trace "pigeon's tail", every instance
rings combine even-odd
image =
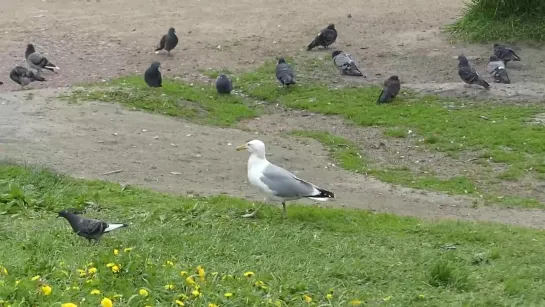
[[[350,62],[350,67],[345,71],[348,75],[355,76],[364,76],[362,72],[359,70],[354,62],[352,62],[351,64]]]
[[[383,89],[381,92],[377,101],[378,104],[384,103],[388,103],[390,101],[391,97],[391,95],[387,89]]]
[[[284,85],[288,86],[289,85],[294,84],[296,83],[294,79],[291,75],[287,74],[282,74],[279,78],[280,82]]]
[[[513,61],[521,61],[521,59],[515,52],[511,50],[513,57]]]
[[[163,48],[163,46],[160,46],[156,47],[157,48],[153,51],[157,51],[155,52],[162,50]]]
[[[309,51],[318,46],[317,41],[316,43],[316,39],[312,41],[307,47],[307,51]]]
[[[481,78],[480,78],[478,82],[478,84],[482,86],[486,89],[489,89],[490,87],[490,86],[486,81]]]
[[[332,198],[336,198],[335,197],[334,193],[326,190],[315,187],[315,189],[320,193],[317,195],[310,196],[307,198],[314,200],[321,201],[325,201]]]
[[[496,82],[507,84],[510,84],[510,80],[508,76],[507,71],[504,69],[497,68],[495,71],[494,76]]]
[[[128,227],[128,224],[118,224],[110,223],[106,229],[104,230],[105,234],[106,232],[110,232],[116,229],[118,229],[124,227]]]

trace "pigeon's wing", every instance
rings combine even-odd
[[[349,59],[345,54],[341,53],[334,58],[334,62],[337,67],[342,70],[347,69],[345,68],[349,67]]]
[[[178,42],[178,38],[174,33],[172,36],[168,36],[167,34],[166,40],[164,46],[165,50],[169,50],[168,51],[173,49],[177,46]]]
[[[504,48],[506,49],[511,60],[518,61],[520,61],[521,60],[519,56],[517,55],[513,49],[509,48]]]
[[[86,237],[91,237],[101,235],[108,226],[109,225],[105,222],[99,220],[91,219],[81,218],[79,225],[78,234],[79,234]]]
[[[399,94],[400,88],[400,81],[398,80],[390,80],[388,87],[389,91],[392,96],[392,98],[394,98]]]
[[[154,50],[157,51],[164,49],[166,42],[167,38],[167,34],[166,34],[164,35],[163,35],[159,43],[159,46]]]
[[[510,80],[508,74],[507,75],[507,70],[503,67],[500,67],[496,68],[493,74],[495,81],[498,82],[506,84],[510,84]]]
[[[295,83],[294,78],[295,78],[293,70],[289,64],[285,63],[281,63],[277,65],[276,70],[276,76],[279,81],[284,85],[287,85]]]
[[[472,84],[477,82],[480,78],[480,77],[476,71],[471,67],[469,66],[459,67],[459,75],[463,81],[469,84]]]
[[[325,28],[327,29],[322,30],[321,34],[320,34],[322,41],[322,45],[328,46],[332,44],[336,41],[337,35],[337,34],[336,30]]]

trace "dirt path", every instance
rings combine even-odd
[[[370,0],[363,5],[357,0],[343,1],[343,5],[333,5],[327,0],[294,1],[237,0],[226,2],[210,0],[187,1],[167,0],[88,0],[84,1],[60,0],[3,0],[0,11],[0,80],[5,82],[0,91],[8,91],[18,88],[7,76],[14,65],[22,63],[26,44],[31,41],[54,63],[61,67],[61,74],[47,74],[48,82],[32,85],[36,88],[68,86],[78,82],[97,81],[130,73],[142,73],[154,59],[163,62],[163,75],[197,76],[200,69],[217,68],[250,68],[261,64],[266,57],[302,53],[311,56],[330,58],[330,51],[305,52],[304,48],[316,33],[329,22],[335,23],[339,32],[338,40],[333,47],[352,53],[368,76],[368,82],[379,83],[392,74],[398,74],[407,87],[428,91],[474,97],[541,98],[545,92],[545,64],[545,52],[525,46],[520,53],[524,61],[508,66],[513,85],[495,87],[489,92],[463,88],[458,76],[456,67],[458,54],[487,59],[491,51],[491,46],[458,44],[452,45],[440,33],[440,27],[453,21],[462,12],[463,0],[436,0],[392,1]],[[177,29],[180,42],[172,57],[153,54],[153,47],[171,25]],[[477,69],[484,75],[487,63],[472,60]]]
[[[545,227],[545,211],[495,209],[491,208],[472,208],[472,200],[452,197],[436,193],[423,193],[404,188],[394,187],[365,176],[351,173],[332,166],[323,147],[315,141],[305,142],[279,136],[274,130],[269,134],[263,134],[256,131],[244,131],[200,126],[172,118],[124,109],[114,104],[96,103],[69,105],[53,98],[58,92],[54,90],[40,90],[1,95],[0,140],[2,144],[0,159],[50,166],[58,171],[85,178],[97,178],[150,187],[164,192],[205,195],[224,193],[229,195],[257,200],[262,199],[246,181],[246,162],[249,154],[235,151],[235,146],[253,138],[259,138],[268,145],[269,159],[293,171],[300,176],[336,193],[339,199],[327,205],[370,209],[382,212],[393,212],[405,215],[427,218],[455,218],[502,222],[534,227]],[[103,174],[120,168],[123,172],[110,175]]]

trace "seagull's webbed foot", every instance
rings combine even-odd
[[[263,205],[259,206],[257,209],[256,208],[253,212],[242,215],[243,218],[252,218],[256,216],[256,214],[258,211]]]

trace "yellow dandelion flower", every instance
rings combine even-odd
[[[199,265],[197,268],[197,272],[201,281],[204,281],[205,280],[205,276],[206,274],[204,268]]]
[[[307,295],[303,295],[303,298],[305,302],[310,303],[312,302],[312,298],[311,297]]]
[[[93,274],[97,273],[97,269],[93,267],[92,267],[88,269],[88,272],[89,274]]]
[[[71,289],[78,291],[80,290],[79,286],[73,286]]]
[[[264,282],[260,280],[258,281],[257,281],[253,284],[257,287],[266,290],[264,289],[268,289],[268,288]]]
[[[139,290],[139,295],[146,297],[150,294],[149,293],[145,288],[144,290],[143,288]]]
[[[120,272],[120,269],[118,265],[115,265],[111,267],[111,271],[115,273],[116,273]]]
[[[251,277],[255,275],[255,273],[250,271],[246,272],[244,274],[245,277]]]
[[[165,289],[170,290],[174,289],[174,285],[172,284],[168,284],[164,286]]]
[[[105,298],[101,300],[101,306],[104,307],[113,307],[113,303],[111,299],[107,298]]]
[[[185,280],[186,283],[191,286],[191,285],[195,285],[196,283],[192,277],[190,276],[188,276]]]
[[[178,306],[185,306],[185,305],[182,301],[178,300],[175,301]]]
[[[115,263],[110,263],[106,264],[106,267],[110,268],[116,265]]]
[[[84,282],[86,283],[90,283],[93,281],[89,279]]]
[[[223,295],[227,298],[229,298],[233,296],[233,293],[228,292]]]
[[[77,307],[77,305],[73,303],[64,303],[60,306],[63,307]]]
[[[94,289],[90,291],[90,294],[93,295],[99,295],[101,293],[100,290],[96,289]]]
[[[80,277],[85,277],[86,275],[86,271],[81,269],[77,269],[77,273],[78,272]]]
[[[133,249],[131,248],[124,248],[124,252],[126,253],[131,251]]]
[[[4,275],[8,275],[8,271],[7,268],[3,267],[4,266],[0,266],[0,273]]]
[[[15,285],[18,285],[20,282],[20,280],[16,280],[15,283]]]
[[[423,294],[419,294],[418,297],[420,299],[425,299],[425,295]]]
[[[202,295],[199,291],[199,290],[196,289],[192,291],[192,295],[195,297],[198,297]]]
[[[114,255],[118,255],[119,254],[119,250],[118,249],[114,249],[113,252]]]
[[[41,293],[46,296],[50,295],[52,293],[52,289],[51,287],[47,285],[43,285],[41,288]]]
[[[187,300],[190,298],[185,294],[181,294],[180,293],[179,298],[183,300]]]
[[[220,307],[218,305],[213,303],[209,303],[208,306],[209,307]]]
[[[36,280],[40,279],[41,276],[39,275],[37,275],[31,278],[32,281],[36,281]]]
[[[334,296],[330,293],[328,293],[327,295],[326,293],[326,298],[327,300],[331,300],[333,297]]]
[[[358,306],[362,305],[362,301],[358,300],[353,300],[349,302],[350,306]]]
[[[174,266],[174,263],[172,261],[168,260],[167,262],[166,260],[166,264],[172,266]]]
[[[188,272],[186,271],[181,271],[180,274],[182,276],[188,275]]]

